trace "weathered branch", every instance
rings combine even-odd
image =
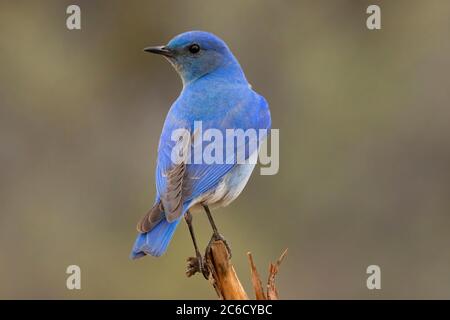
[[[209,273],[208,279],[213,286],[220,299],[229,300],[247,300],[249,298],[242,285],[231,262],[227,247],[222,240],[217,240],[212,242],[205,256],[205,265]],[[249,260],[253,288],[256,300],[275,300],[279,298],[275,283],[275,277],[279,270],[280,265],[287,253],[287,248],[281,255],[275,263],[270,263],[269,270],[269,274],[267,284],[267,292],[264,292],[262,283],[253,260],[252,254],[248,251],[247,255]]]
[[[228,250],[223,241],[219,240],[212,243],[208,252],[207,252],[205,257],[206,265],[209,271],[209,279],[216,291],[220,299],[227,300],[249,300],[248,296],[238,278],[229,256]]]
[[[266,294],[265,294],[260,277],[255,266],[251,252],[248,252],[247,254],[249,261],[251,270],[252,280],[253,287],[255,292],[255,296],[256,300],[267,300]]]
[[[279,270],[280,265],[287,253],[287,249],[285,249],[285,250],[278,259],[275,264],[271,263],[269,269],[269,275],[267,287],[267,296],[268,300],[277,300],[279,299],[278,292],[275,285],[275,277]]]

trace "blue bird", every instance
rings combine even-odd
[[[184,217],[189,228],[195,248],[198,266],[198,272],[202,272],[202,257],[199,252],[195,238],[190,211],[203,208],[207,214],[213,230],[213,239],[223,239],[218,232],[209,208],[225,206],[237,198],[247,183],[255,165],[251,163],[238,163],[236,155],[238,146],[222,149],[224,156],[233,160],[220,163],[199,163],[186,161],[179,163],[174,163],[171,157],[173,148],[178,144],[171,138],[175,129],[187,129],[195,140],[194,122],[201,121],[203,130],[212,129],[218,130],[226,136],[226,129],[261,129],[269,130],[271,125],[270,112],[266,100],[251,88],[238,62],[224,41],[211,33],[200,31],[191,31],[176,36],[166,46],[148,47],[144,51],[164,56],[177,71],[183,81],[183,88],[179,96],[172,105],[166,118],[159,142],[156,170],[156,195],[154,205],[136,226],[139,232],[130,256],[134,259],[147,255],[161,256],[166,250],[180,221]],[[250,143],[251,138],[245,140],[245,159],[257,154],[260,143],[266,136],[258,133],[256,144]]]

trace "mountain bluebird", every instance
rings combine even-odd
[[[179,96],[172,105],[166,118],[159,142],[156,170],[156,195],[154,205],[136,226],[139,232],[130,256],[134,259],[145,255],[160,256],[165,252],[177,226],[184,217],[188,225],[195,248],[197,261],[197,271],[202,272],[202,257],[199,252],[193,231],[191,210],[204,208],[213,229],[213,239],[222,239],[212,218],[209,207],[218,207],[227,205],[237,198],[245,186],[254,168],[254,163],[238,163],[235,156],[238,146],[221,150],[227,160],[222,163],[188,162],[174,163],[171,154],[178,141],[173,141],[173,132],[178,129],[185,129],[192,134],[191,138],[195,141],[194,123],[201,121],[203,129],[216,129],[226,137],[228,129],[254,130],[259,132],[270,129],[271,121],[268,105],[265,99],[251,88],[238,62],[224,41],[210,33],[199,31],[191,31],[176,36],[166,46],[148,47],[144,51],[162,55],[171,63],[182,79],[183,88]],[[257,155],[258,149],[266,135],[260,134],[255,138],[250,138],[245,140],[245,158]],[[256,148],[251,146],[251,139],[257,139]]]

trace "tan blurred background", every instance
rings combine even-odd
[[[280,170],[277,176],[254,175],[241,197],[229,207],[215,211],[216,222],[233,247],[235,267],[248,290],[251,282],[245,252],[252,250],[261,274],[266,277],[268,265],[287,246],[290,251],[278,278],[280,296],[287,299],[333,298],[450,298],[450,1],[267,1],[260,0],[198,1],[1,1],[0,15],[0,298],[193,298],[216,298],[212,288],[199,276],[189,279],[184,276],[185,259],[194,252],[185,223],[180,226],[165,257],[130,261],[128,256],[136,235],[135,223],[152,204],[155,190],[153,175],[157,144],[165,115],[181,88],[181,82],[165,59],[141,52],[144,46],[162,44],[178,33],[196,29],[214,32],[227,42],[243,66],[250,84],[270,102],[274,128],[279,128],[281,140]],[[79,4],[82,11],[82,31],[67,31],[65,9],[70,4]],[[382,31],[368,31],[365,25],[367,5],[380,4],[382,12]],[[65,269],[72,263],[82,268],[82,291],[67,291]],[[373,263],[382,268],[382,290],[369,291],[366,287],[366,268]],[[203,247],[209,239],[210,231],[205,215],[193,217]]]

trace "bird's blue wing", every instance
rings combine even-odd
[[[219,130],[225,138],[227,134],[227,129],[255,129],[257,134],[256,139],[256,143],[250,143],[250,139],[245,139],[245,160],[259,147],[259,142],[266,137],[259,132],[259,129],[270,129],[271,123],[270,115],[267,103],[263,97],[251,91],[250,97],[243,101],[239,101],[235,108],[211,118],[205,117],[185,116],[178,117],[170,112],[163,129],[158,150],[158,154],[156,174],[157,200],[163,198],[165,193],[171,189],[168,173],[173,169],[175,165],[171,158],[173,149],[177,142],[172,140],[172,132],[177,129],[184,128],[194,134],[194,121],[202,120],[202,126],[203,132],[211,128]],[[216,188],[223,177],[235,166],[237,161],[236,157],[237,149],[243,147],[236,143],[233,148],[227,148],[226,143],[223,143],[222,150],[225,159],[231,159],[233,160],[225,163],[214,163],[210,164],[200,163],[191,163],[186,165],[183,180],[183,187],[181,191],[183,198],[183,213],[189,206],[190,202],[205,193]],[[203,140],[201,150],[205,150],[206,146],[212,142]],[[191,144],[191,156],[195,153]]]

